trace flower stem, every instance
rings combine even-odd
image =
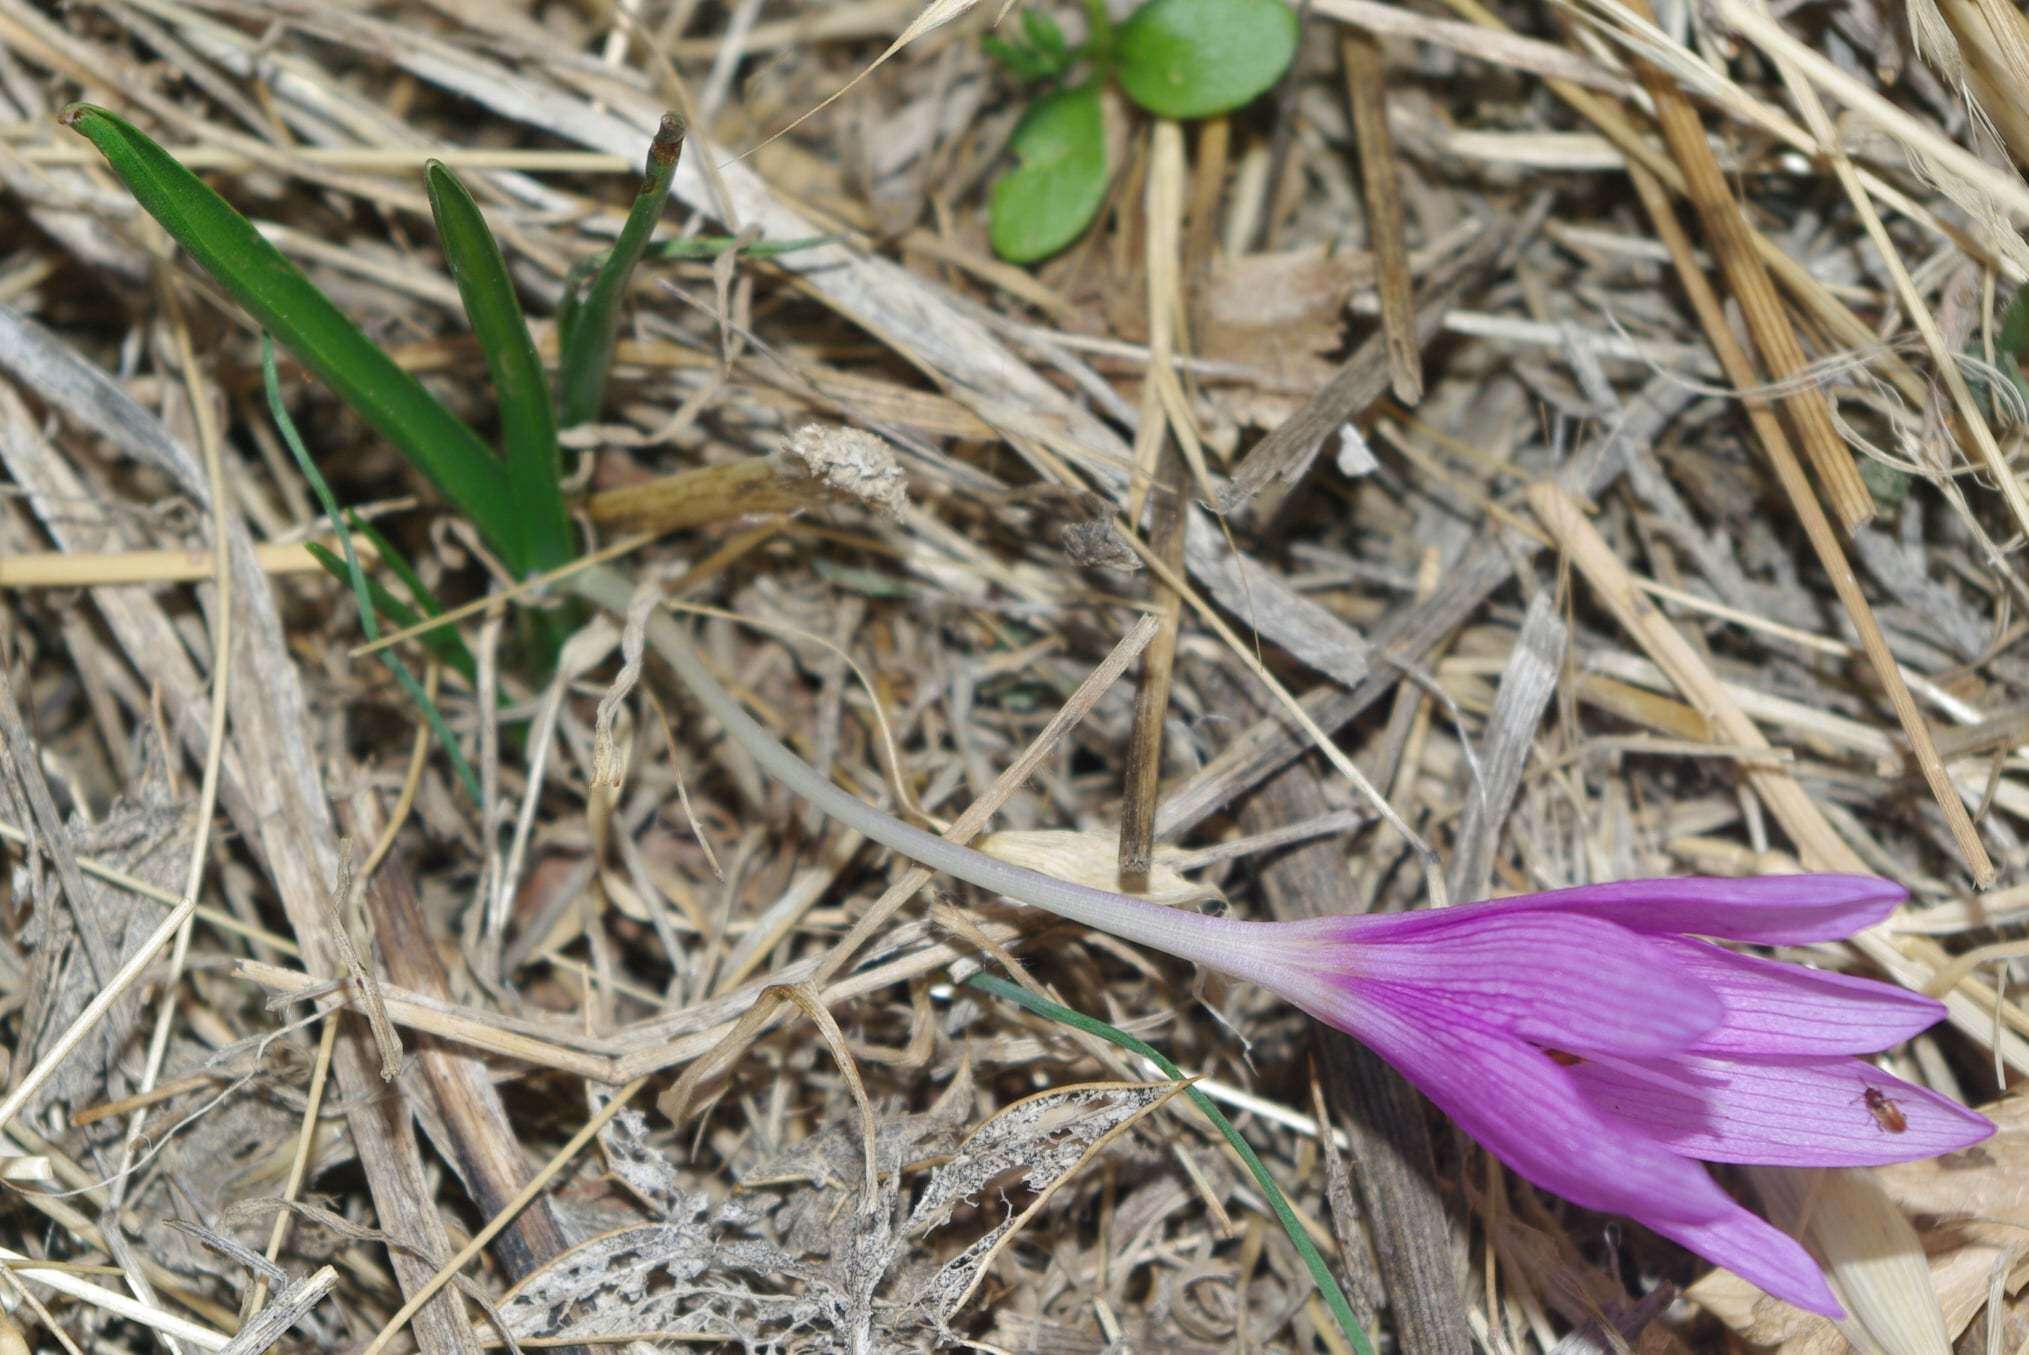
[[[685,631],[666,612],[654,611],[647,616],[646,643],[669,664],[690,694],[768,774],[842,824],[924,866],[1073,921],[1167,953],[1228,972],[1250,976],[1245,960],[1260,924],[1211,917],[1056,878],[1002,861],[905,823],[854,796],[820,774],[754,721],[699,660]],[[570,585],[577,593],[613,613],[624,615],[634,588],[629,580],[607,566],[593,566],[571,577]]]

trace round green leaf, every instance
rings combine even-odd
[[[1115,49],[1119,82],[1133,100],[1152,113],[1169,118],[1201,118],[1226,112],[1248,103],[1275,83],[1291,62],[1298,40],[1298,17],[1283,0],[1148,0],[1118,30]]]
[[[1108,175],[1100,97],[1094,84],[1053,92],[1033,105],[1017,127],[1009,147],[1020,165],[994,182],[989,201],[990,240],[996,253],[1010,262],[1030,263],[1054,254],[1075,240],[1091,222],[1104,197]]]

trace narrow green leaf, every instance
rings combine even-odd
[[[440,661],[465,677],[468,682],[476,682],[476,660],[455,629],[445,626],[424,631],[415,638]],[[398,630],[406,630],[438,612],[422,613],[403,601],[371,575],[364,575],[363,581],[375,611]],[[353,581],[347,561],[316,542],[306,541],[304,547],[333,578],[349,587]]]
[[[2023,354],[2029,347],[2029,283],[2018,290],[2006,311],[1996,346],[1999,352],[2011,355]]]
[[[665,114],[648,152],[642,181],[622,231],[588,291],[575,308],[560,357],[558,410],[560,426],[568,428],[594,420],[599,412],[620,319],[620,304],[632,273],[650,239],[669,191],[683,142],[683,124],[674,114]]]
[[[560,355],[569,352],[573,345],[573,336],[581,311],[586,284],[595,276],[603,260],[603,255],[577,260],[568,270],[562,286],[562,293],[557,314],[558,351]]]
[[[1204,1093],[1193,1086],[1184,1089],[1194,1106],[1216,1127],[1248,1168],[1311,1275],[1322,1299],[1359,1355],[1373,1355],[1372,1347],[1329,1267],[1293,1211],[1281,1189],[1248,1142]],[[1151,1062],[1171,1079],[1182,1080],[1184,1075],[1174,1063],[1144,1041],[1101,1020],[1041,998],[1012,982],[978,971],[966,979],[967,986],[1002,997],[1047,1018],[1102,1038]]]
[[[1147,0],[1117,31],[1114,52],[1120,84],[1131,99],[1155,115],[1173,118],[1202,118],[1226,112],[1248,103],[1275,83],[1293,60],[1299,34],[1298,17],[1283,0]]]
[[[110,112],[88,104],[72,104],[62,120],[92,141],[143,207],[266,329],[418,468],[479,528],[491,545],[517,573],[525,572],[518,532],[508,507],[501,465],[475,433],[369,340],[323,293],[228,203],[139,130]]]
[[[674,239],[658,243],[650,252],[658,259],[684,260],[709,259],[734,246],[738,237],[727,235],[705,235]],[[739,247],[738,254],[744,258],[767,259],[832,243],[842,238],[834,232],[827,234],[774,241],[761,240]]]
[[[982,49],[986,56],[997,62],[1017,80],[1026,83],[1044,80],[1051,73],[1044,58],[1028,46],[989,34],[981,38]]]
[[[1111,71],[1116,31],[1111,19],[1106,0],[1085,0],[1088,39],[1077,49],[1077,54],[1093,62],[1102,80]]]
[[[352,510],[346,510],[346,520],[353,532],[366,538],[374,548],[382,563],[394,573],[408,591],[412,605],[423,614],[432,617],[440,616],[444,610],[443,605],[398,547],[368,520]]]
[[[444,250],[476,338],[485,356],[500,415],[508,498],[522,538],[523,562],[532,572],[552,569],[568,562],[574,554],[571,526],[562,491],[556,421],[547,382],[502,253],[469,191],[447,166],[433,159],[424,168],[428,195]]]
[[[1108,171],[1100,96],[1095,83],[1058,91],[1037,101],[1018,125],[1009,145],[1020,164],[995,182],[989,196],[990,239],[995,252],[1011,262],[1028,263],[1050,256],[1074,241],[1088,226],[1104,200]]]
[[[1061,70],[1068,60],[1069,44],[1063,31],[1052,16],[1040,10],[1029,9],[1022,12],[1021,21],[1030,45],[1041,55],[1054,63],[1059,63],[1056,69]]]
[[[312,459],[282,401],[271,335],[262,333],[262,366],[267,402],[280,434],[335,528],[344,557],[343,566],[360,612],[362,628],[370,641],[379,639],[379,629],[366,580],[332,491]],[[476,803],[484,799],[478,779],[434,702],[397,653],[387,649],[379,654],[407,695],[414,701],[448,758],[456,775]],[[330,552],[321,552],[320,564]]]

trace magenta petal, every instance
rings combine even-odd
[[[1606,919],[1640,931],[1695,934],[1766,943],[1797,943],[1842,938],[1882,920],[1908,895],[1901,884],[1868,875],[1804,874],[1734,879],[1699,877],[1634,881],[1580,887],[1529,896],[1533,906],[1563,908]]]
[[[1698,978],[1674,965],[1674,955],[1652,939],[1586,916],[1525,911],[1485,914],[1468,926],[1452,926],[1435,935],[1380,940],[1370,931],[1345,950],[1299,952],[1291,958],[1343,983],[1350,1002],[1386,1001],[1390,993],[1413,993],[1423,1002],[1513,1036],[1561,1050],[1645,1054],[1685,1050],[1719,1026],[1727,1011],[1716,994]]]
[[[1294,984],[1282,995],[1324,1021],[1342,1027],[1383,1057],[1492,1154],[1527,1180],[1585,1207],[1648,1219],[1666,1218],[1684,1222],[1714,1219],[1735,1206],[1702,1167],[1623,1122],[1608,1120],[1581,1095],[1563,1067],[1532,1046],[1462,1019],[1444,1004],[1367,1002],[1353,1007],[1332,1003],[1330,993]]]
[[[1811,1055],[1870,1053],[1891,1047],[1928,1028],[1946,1014],[1942,1002],[1885,983],[1732,952],[1708,943],[1680,938],[1654,938],[1654,944],[1667,948],[1676,971],[1696,978],[1719,992],[1726,1009],[1725,1021],[1696,1044],[1698,1052]]]
[[[1642,1222],[1659,1234],[1747,1280],[1774,1297],[1834,1320],[1845,1317],[1844,1310],[1832,1293],[1820,1267],[1795,1240],[1748,1211],[1734,1204],[1728,1212],[1714,1219],[1691,1222],[1642,1218]]]
[[[1638,1060],[1595,1059],[1568,1070],[1594,1108],[1683,1154],[1704,1160],[1790,1166],[1864,1166],[1911,1160],[1957,1151],[1993,1134],[1993,1123],[1948,1098],[1900,1080],[1860,1060],[1844,1056],[1821,1058],[1719,1058],[1690,1055]]]
[[[1444,928],[1494,910],[1555,910],[1593,917],[1647,933],[1691,934],[1765,943],[1798,943],[1842,938],[1884,919],[1908,894],[1899,884],[1881,878],[1855,875],[1802,874],[1743,878],[1688,877],[1639,880],[1573,887],[1489,902],[1366,920],[1375,925],[1413,923],[1418,928]]]

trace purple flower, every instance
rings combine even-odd
[[[759,726],[696,658],[680,629],[660,614],[650,616],[648,637],[704,707],[774,777],[845,824],[928,867],[1137,943],[1255,981],[1369,1045],[1516,1173],[1585,1207],[1625,1214],[1800,1307],[1831,1316],[1842,1313],[1818,1268],[1795,1241],[1734,1203],[1698,1164],[1707,1161],[1799,1166],[1873,1165],[1952,1152],[1992,1135],[1994,1125],[1954,1102],[1884,1074],[1854,1055],[1880,1051],[1930,1026],[1944,1013],[1940,1003],[1890,986],[1728,952],[1695,936],[1780,944],[1839,939],[1883,919],[1907,893],[1887,880],[1844,875],[1633,881],[1402,915],[1273,923],[1214,918],[1049,876],[980,853],[874,810],[803,762]],[[632,590],[611,571],[588,571],[573,586],[614,611],[626,609]]]
[[[1830,1316],[1843,1315],[1817,1266],[1797,1242],[1732,1201],[1700,1161],[1805,1166],[1871,1166],[1953,1152],[1993,1134],[1992,1123],[1949,1099],[1891,1076],[1857,1057],[1905,1041],[1943,1016],[1942,1004],[1892,986],[1730,952],[1695,936],[1791,944],[1840,938],[1882,919],[1907,895],[1897,884],[1865,876],[1804,875],[1753,879],[1661,879],[1582,887],[1435,911],[1227,926],[1220,955],[1193,957],[1261,984],[1377,1051],[1500,1160],[1526,1179],[1587,1208],[1627,1215],[1799,1307]]]

